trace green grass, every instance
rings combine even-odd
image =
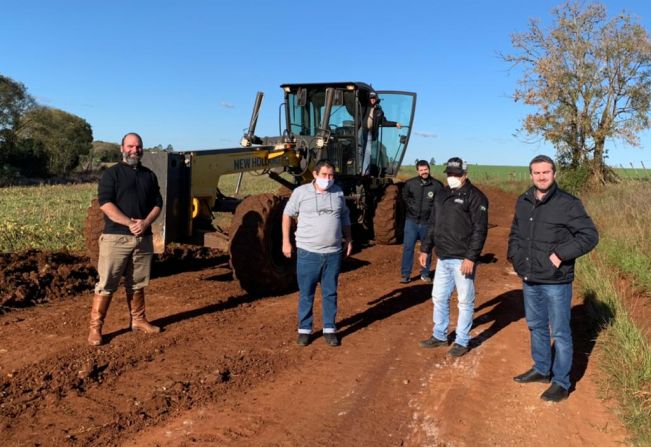
[[[644,291],[651,293],[651,224],[651,208],[649,204],[651,200],[651,189],[646,187],[642,184],[630,181],[626,181],[620,184],[609,185],[602,191],[585,195],[585,205],[600,230],[601,238],[600,248],[606,261],[612,266],[629,275],[635,286]]]
[[[577,282],[586,299],[586,305],[593,310],[596,324],[604,325],[605,330],[599,337],[600,363],[609,376],[604,385],[607,391],[618,398],[621,408],[621,416],[629,428],[636,445],[651,445],[651,353],[647,339],[630,317],[623,300],[623,292],[620,288],[620,278],[622,274],[634,285],[636,292],[648,297],[651,293],[651,208],[647,205],[651,199],[651,191],[642,183],[629,180],[617,185],[609,185],[601,191],[585,194],[583,198],[586,208],[593,218],[600,232],[600,243],[594,252],[577,264]]]
[[[68,185],[0,188],[0,251],[7,252],[32,248],[52,250],[63,248],[74,250],[82,250],[84,245],[82,232],[88,203],[96,191],[96,184]],[[501,188],[519,194],[529,186],[528,171],[527,166],[493,166],[469,165],[469,175],[473,182],[479,185],[488,185]],[[245,173],[238,196],[277,191],[280,185],[266,176]],[[235,189],[239,175],[235,174],[222,177],[220,181],[220,188],[225,195],[235,195]],[[398,175],[398,180],[405,180],[416,175],[415,166],[402,166]],[[443,165],[434,165],[431,170],[433,175],[444,182]],[[220,216],[219,224],[227,227],[230,216]],[[647,172],[639,168],[638,172]]]
[[[0,188],[0,252],[11,252],[34,248],[48,250],[56,250],[64,248],[71,250],[83,250],[83,230],[86,213],[92,197],[96,194],[97,184],[81,184],[79,185],[64,185]]]
[[[578,285],[584,296],[586,305],[592,312],[594,324],[602,325],[604,329],[598,338],[600,366],[606,371],[607,377],[603,385],[608,395],[616,397],[620,404],[620,416],[629,429],[634,445],[651,445],[651,354],[647,340],[640,330],[631,320],[621,300],[618,282],[617,271],[612,269],[603,259],[603,255],[599,249],[588,257],[582,258],[577,264]]]

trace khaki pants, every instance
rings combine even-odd
[[[151,263],[153,255],[153,240],[151,235],[140,237],[131,235],[109,234],[101,234],[99,241],[99,255],[98,268],[99,280],[95,288],[95,293],[103,295],[111,295],[118,289],[121,276],[125,276],[125,288],[128,293],[144,288],[149,284]]]

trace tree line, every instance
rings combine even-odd
[[[0,74],[0,184],[10,184],[25,178],[69,177],[73,172],[81,170],[88,171],[96,169],[103,164],[119,161],[120,157],[119,144],[94,140],[91,126],[85,119],[62,110],[38,104],[22,83]],[[173,151],[173,147],[158,145],[147,150]]]
[[[91,126],[86,120],[62,110],[38,104],[28,92],[24,84],[0,74],[0,177],[7,180],[23,177],[38,177],[67,176],[79,165],[80,157],[88,155],[92,147],[93,137]]]

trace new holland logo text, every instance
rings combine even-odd
[[[248,169],[260,167],[265,167],[269,165],[269,161],[267,159],[256,157],[251,157],[253,158],[236,159],[233,161],[234,165],[234,170],[238,171]]]

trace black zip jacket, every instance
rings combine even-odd
[[[155,206],[162,207],[163,202],[156,176],[151,170],[139,164],[134,168],[123,162],[118,162],[103,172],[98,185],[98,198],[100,206],[110,202],[116,205],[128,218],[145,219]],[[104,217],[105,225],[103,233],[108,234],[115,234],[132,235],[129,227],[114,222],[105,215]],[[151,226],[145,230],[144,235],[151,235]]]
[[[428,253],[434,248],[438,259],[466,259],[476,262],[481,254],[487,235],[488,223],[488,198],[467,179],[464,185],[455,191],[446,186],[436,195],[434,206],[430,218],[430,225],[427,238],[421,244],[421,252]]]
[[[414,220],[419,224],[427,223],[429,220],[435,197],[439,191],[443,190],[443,184],[439,181],[430,176],[427,180],[423,180],[419,175],[406,181],[403,187],[402,192],[403,199],[406,205],[406,218]]]
[[[524,281],[545,284],[559,284],[572,282],[574,278],[574,269],[575,259],[589,252],[597,245],[599,237],[596,227],[586,212],[580,200],[572,195],[562,190],[555,183],[541,201],[536,200],[533,186],[518,198],[509,237],[508,258],[512,263],[515,270]],[[548,257],[554,252],[563,261],[557,270]]]
[[[367,125],[368,117],[370,113],[373,108],[375,109],[373,116],[373,121],[371,131],[372,141],[377,141],[379,134],[379,127],[397,127],[397,122],[387,120],[382,109],[379,105],[372,107],[369,104],[364,110],[362,114],[362,119],[361,123],[362,129],[367,133],[369,129]]]

